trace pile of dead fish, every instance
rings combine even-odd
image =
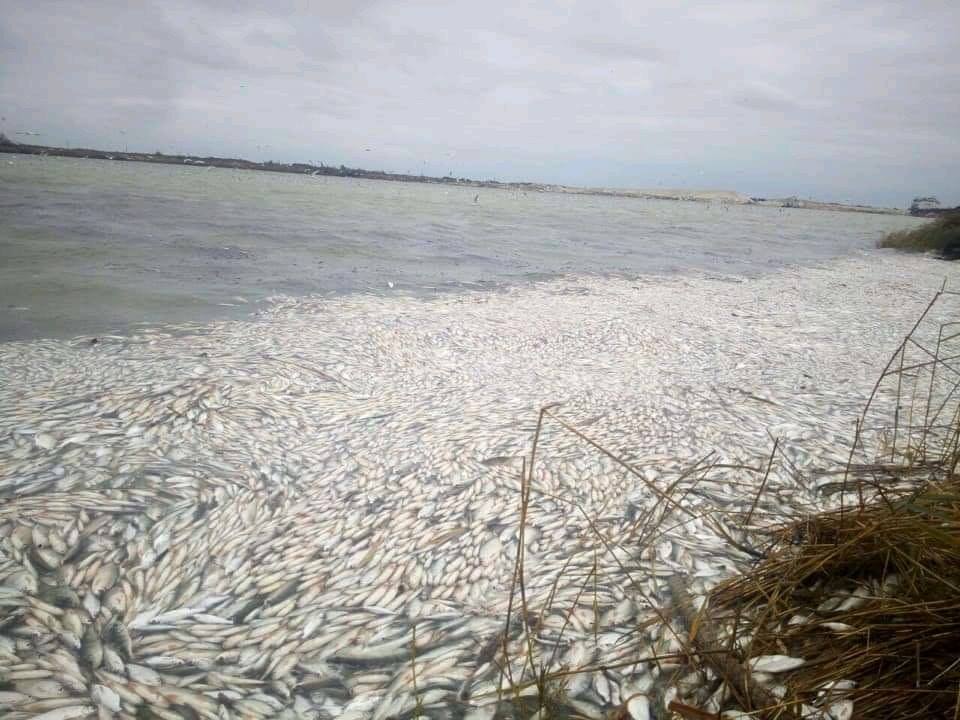
[[[360,297],[281,303],[259,320],[141,331],[123,338],[0,344],[0,712],[4,717],[319,718],[494,717],[538,690],[525,684],[533,661],[556,671],[606,666],[558,679],[556,693],[571,711],[596,715],[625,704],[636,718],[663,710],[677,666],[659,658],[683,647],[653,610],[670,604],[669,580],[680,575],[696,598],[751,558],[726,538],[737,533],[715,511],[747,510],[760,477],[737,468],[762,465],[770,451],[769,428],[791,438],[755,513],[770,518],[818,497],[798,482],[794,469],[832,463],[838,437],[846,437],[892,331],[916,315],[910,302],[882,303],[856,286],[888,272],[891,287],[902,280],[905,268],[850,265],[801,275],[795,297],[773,279],[745,283],[683,279],[643,284],[611,279],[564,280],[496,295],[475,294],[437,299]],[[550,420],[540,436],[524,539],[526,618],[511,597],[519,533],[520,477],[541,406],[559,400],[554,414],[589,437],[594,446]],[[825,310],[839,295],[874,312],[874,321],[856,328],[856,341],[878,349],[851,358],[834,346],[848,325]],[[665,520],[657,537],[638,551],[630,541],[663,500],[650,487],[671,487],[686,509]],[[815,314],[819,333],[797,351],[795,314]],[[782,313],[762,312],[763,298],[777,297]],[[708,454],[711,473],[687,473]],[[835,392],[838,375],[851,387]]]

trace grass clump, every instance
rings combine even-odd
[[[936,252],[942,257],[949,259],[960,259],[960,212],[951,212],[912,230],[895,231],[889,234],[878,243],[878,247],[896,249],[909,252]]]
[[[777,547],[759,567],[720,586],[712,597],[717,607],[735,611],[741,622],[737,632],[745,657],[788,655],[806,660],[800,668],[779,677],[784,694],[776,705],[755,709],[760,717],[801,717],[815,714],[814,707],[831,717],[883,718],[953,718],[958,711],[960,673],[960,481],[954,474],[897,500],[888,498],[855,510],[839,510],[789,524],[779,530]]]

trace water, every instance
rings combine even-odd
[[[702,271],[754,275],[795,264],[809,265],[870,247],[884,232],[917,222],[909,218],[664,201],[486,190],[467,188],[133,163],[5,155],[0,162],[0,340],[128,332],[133,325],[244,316],[269,296],[357,292],[432,292],[476,285],[496,287],[566,273],[634,274]]]

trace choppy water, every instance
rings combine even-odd
[[[784,441],[753,519],[761,524],[822,502],[810,470],[846,462],[853,426],[884,362],[943,281],[960,284],[960,268],[922,257],[859,251],[891,218],[790,213],[571,197],[513,198],[455,204],[441,188],[330,182],[258,175],[236,179],[254,206],[303,206],[298,218],[366,228],[386,204],[415,229],[430,212],[461,221],[460,256],[484,226],[527,262],[511,273],[507,250],[485,251],[495,269],[484,277],[478,260],[465,260],[457,279],[496,279],[500,293],[461,287],[431,298],[410,278],[428,274],[394,237],[391,264],[371,250],[360,276],[377,285],[393,271],[395,287],[365,293],[358,279],[327,298],[302,298],[294,286],[270,288],[294,296],[263,306],[256,319],[210,319],[226,286],[214,271],[228,260],[207,255],[199,267],[177,259],[176,244],[158,243],[168,268],[161,299],[190,291],[191,303],[153,306],[139,286],[153,288],[129,263],[100,277],[115,292],[99,298],[125,335],[0,342],[0,712],[9,717],[283,718],[530,717],[512,701],[496,702],[502,668],[520,684],[531,677],[525,656],[553,672],[605,664],[611,669],[582,672],[552,686],[562,713],[599,717],[632,697],[632,718],[659,711],[675,693],[709,708],[703,677],[691,676],[681,657],[649,660],[679,651],[679,640],[653,613],[671,603],[670,579],[683,577],[695,599],[751,558],[730,545],[751,505],[775,435]],[[529,454],[539,409],[551,405],[538,447],[523,540],[527,613],[507,618],[519,534],[520,470]],[[209,208],[216,172],[161,168],[158,182],[187,206],[193,186]],[[682,243],[634,245],[599,224],[608,214],[622,228],[686,227]],[[303,238],[292,247],[274,236],[256,258],[276,271],[278,256],[303,259],[313,252]],[[863,435],[871,445],[895,402],[884,386]],[[307,199],[340,196],[350,211],[329,220]],[[544,232],[531,248],[504,231],[508,220]],[[51,269],[23,254],[19,258],[50,278],[74,265],[50,254]],[[149,308],[168,313],[156,327],[131,328],[129,322]],[[927,336],[960,312],[955,297],[936,312]],[[66,206],[36,220],[35,226],[68,225]],[[45,336],[67,330],[48,319],[27,329]],[[82,284],[98,271],[92,260],[67,281]],[[260,197],[243,183],[279,188],[280,198]],[[659,493],[673,486],[680,506],[670,510]],[[83,312],[47,298],[77,324]],[[138,215],[128,208],[113,247]],[[189,247],[216,248],[209,231]],[[83,190],[65,183],[57,193],[76,198]],[[112,193],[130,198],[131,189],[116,180]],[[150,246],[140,240],[129,256],[142,258]],[[546,242],[548,226],[560,237],[555,248]],[[716,244],[703,251],[711,222]],[[243,274],[260,266],[237,258]],[[360,254],[359,230],[349,258]],[[120,166],[137,183],[137,168]]]
[[[712,271],[753,275],[796,264],[807,265],[871,246],[886,231],[915,222],[909,218],[660,201],[480,190],[455,187],[363,181],[176,166],[3,155],[0,161],[0,340],[121,332],[138,322],[173,322],[242,316],[250,311],[248,304],[276,294],[297,296],[329,292],[411,290],[424,294],[473,282],[494,286],[563,273],[628,273]]]

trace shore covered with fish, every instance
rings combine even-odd
[[[0,705],[5,717],[309,718],[504,717],[516,711],[504,686],[536,662],[553,669],[590,667],[602,660],[605,669],[570,675],[560,694],[569,711],[597,717],[633,698],[632,716],[663,716],[663,706],[678,693],[663,657],[682,649],[655,610],[667,604],[677,577],[695,600],[755,558],[729,541],[742,530],[713,511],[747,511],[766,520],[824,503],[820,488],[805,481],[813,470],[849,463],[850,442],[878,372],[942,283],[958,286],[960,269],[931,260],[872,252],[814,267],[789,269],[750,279],[728,276],[567,277],[497,292],[469,292],[432,299],[362,295],[279,301],[251,320],[142,329],[127,336],[1,344],[0,351]],[[641,553],[629,549],[668,489],[684,502]],[[523,607],[537,615],[514,622],[515,566],[521,536],[525,569]],[[884,389],[873,401],[879,417],[894,412],[898,396]],[[878,440],[873,424],[861,427],[865,446]],[[780,461],[764,475],[776,437]]]

